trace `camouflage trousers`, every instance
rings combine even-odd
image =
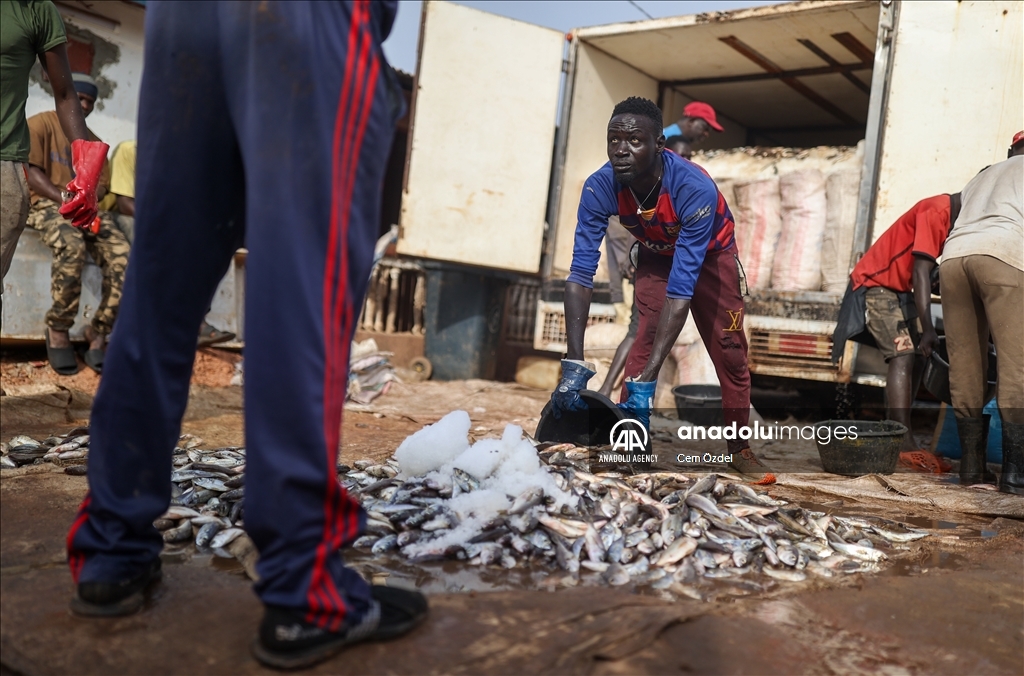
[[[98,234],[94,235],[75,228],[58,212],[58,204],[48,199],[40,199],[30,210],[26,225],[40,232],[41,240],[52,250],[51,287],[52,305],[46,316],[46,324],[54,330],[67,331],[71,329],[78,313],[82,284],[82,274],[87,251],[102,270],[102,288],[100,302],[91,319],[91,325],[98,334],[106,335],[111,332],[120,304],[129,252],[129,243],[120,229],[116,227],[111,212],[99,211],[101,225]]]

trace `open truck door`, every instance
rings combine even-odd
[[[1021,57],[1024,46],[1024,4],[1005,2],[904,2],[893,5],[890,25],[881,24],[882,37],[893,40],[890,70],[886,77],[883,107],[876,124],[880,125],[878,167],[871,193],[862,196],[876,199],[871,206],[870,236],[858,241],[861,253],[918,200],[935,194],[957,192],[984,167],[1005,159],[1011,136],[1021,128],[1024,117],[1024,62]]]
[[[424,2],[421,26],[420,51],[412,110],[412,125],[397,251],[405,255],[525,273],[538,273],[544,234],[564,41],[563,33],[449,3]]]

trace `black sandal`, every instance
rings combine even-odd
[[[197,345],[199,347],[205,347],[233,340],[237,335],[232,332],[217,329],[204,320],[200,328]]]
[[[46,347],[47,355],[50,366],[56,372],[61,375],[69,376],[78,373],[79,369],[79,365],[73,347],[69,345],[68,347],[59,348],[51,346],[49,327],[45,331]]]
[[[84,354],[83,358],[85,362],[92,370],[98,374],[102,373],[105,355],[105,349],[88,349]]]

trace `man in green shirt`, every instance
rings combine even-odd
[[[29,193],[26,171],[30,148],[30,137],[25,115],[29,84],[29,72],[38,57],[46,73],[53,91],[60,126],[72,144],[73,179],[66,187],[71,194],[59,211],[77,227],[88,228],[96,217],[96,184],[104,163],[108,146],[104,143],[90,141],[72,78],[65,45],[67,40],[62,20],[53,2],[36,0],[2,0],[0,4],[0,279],[7,274],[20,234],[25,228],[29,207]]]

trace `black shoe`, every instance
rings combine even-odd
[[[1004,420],[1002,425],[1003,459],[999,482],[999,491],[1024,495],[1024,424],[1009,423]]]
[[[78,584],[76,596],[70,601],[70,609],[73,614],[86,617],[115,617],[133,614],[142,608],[145,600],[144,592],[152,584],[160,580],[162,576],[161,560],[157,559],[134,578],[117,582],[83,582]]]
[[[986,462],[988,427],[989,423],[988,418],[958,418],[956,420],[962,453],[959,471],[960,485],[968,485],[994,482],[995,477],[987,471]]]
[[[264,665],[279,669],[297,669],[311,666],[333,656],[349,645],[362,641],[390,640],[409,632],[427,616],[428,606],[426,598],[420,592],[384,586],[371,586],[371,595],[374,600],[373,606],[360,624],[341,633],[331,632],[304,621],[304,613],[291,609],[267,605],[257,640],[252,645],[253,656]]]

